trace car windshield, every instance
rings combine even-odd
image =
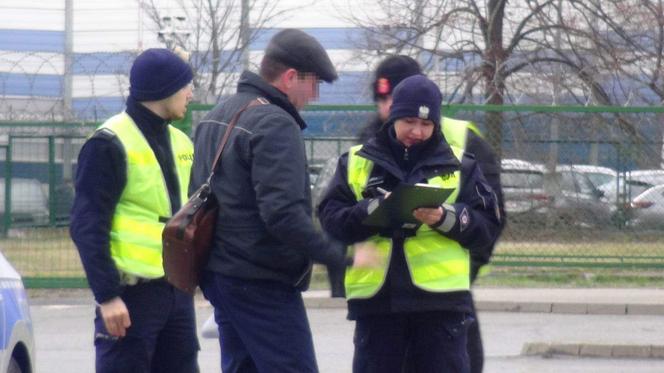
[[[626,186],[623,180],[620,180],[619,184],[620,185],[616,186],[615,180],[601,186],[600,189],[604,191],[606,196],[611,199],[615,201],[618,191],[621,196],[625,196],[630,199],[635,197],[654,185],[647,182],[633,180],[629,180]]]
[[[557,181],[559,183],[559,187],[563,190],[565,190],[575,192],[576,190],[576,186],[574,180],[574,178],[572,172],[561,172],[559,177]]]
[[[586,174],[594,186],[599,186],[610,182],[616,178],[613,176],[601,173],[588,173]]]
[[[630,181],[629,183],[628,181],[628,195],[629,195],[633,197],[637,196],[653,186],[652,184],[647,183]]]
[[[663,175],[659,173],[654,173],[650,174],[645,174],[633,175],[631,178],[638,181],[647,183],[653,185],[657,185],[664,184],[664,175]]]
[[[503,170],[501,174],[501,183],[504,188],[542,188],[544,183],[543,174],[538,172],[530,171]]]

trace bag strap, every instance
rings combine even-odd
[[[258,97],[247,104],[234,114],[224,134],[220,143],[218,144],[214,160],[212,165],[210,174],[206,182],[209,184],[215,172],[217,166],[221,158],[222,153],[225,146],[228,140],[233,129],[237,123],[241,114],[246,110],[252,107],[260,105],[264,105],[269,104],[268,100],[262,97]]]

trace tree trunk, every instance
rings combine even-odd
[[[504,101],[505,85],[505,73],[504,69],[506,57],[503,45],[503,28],[504,8],[507,0],[490,0],[488,6],[487,13],[486,32],[483,34],[487,37],[486,44],[485,57],[483,73],[486,86],[485,97],[485,103],[491,105],[503,105]],[[490,111],[485,113],[487,132],[486,137],[488,142],[492,147],[494,152],[498,159],[502,159],[502,139],[503,113],[499,111]]]

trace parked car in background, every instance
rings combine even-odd
[[[634,170],[623,173],[618,173],[617,177],[597,187],[603,191],[610,202],[620,207],[648,189],[656,185],[664,184],[664,170],[652,169],[654,170]]]
[[[508,217],[508,224],[541,225],[545,223],[548,217],[550,208],[552,201],[552,197],[545,188],[545,178],[546,170],[544,166],[517,159],[503,159],[501,162],[501,182],[505,203],[505,211]]]
[[[555,184],[559,187],[559,191],[555,195],[553,208],[556,212],[556,218],[564,223],[571,224],[582,224],[586,226],[605,226],[611,222],[612,207],[608,199],[604,196],[604,192],[599,189],[590,179],[589,173],[595,173],[594,166],[580,167],[577,165],[560,165],[556,167]],[[595,176],[598,176],[598,171]]]
[[[514,224],[536,226],[557,226],[561,225],[583,227],[605,226],[610,222],[610,205],[603,192],[594,185],[587,174],[583,173],[575,167],[567,165],[558,166],[555,171],[551,172],[542,165],[516,159],[504,159],[501,163],[501,180],[505,201],[505,208],[508,218],[508,224]]]
[[[611,214],[613,222],[618,226],[635,225],[630,220],[641,213],[633,209],[644,209],[643,205],[632,205],[634,199],[653,187],[664,184],[664,170],[654,169],[649,170],[635,170],[624,172],[618,172],[616,177],[609,181],[597,187],[603,191],[606,198],[611,207]],[[650,212],[645,212],[646,215]]]
[[[564,171],[572,171],[583,174],[597,187],[615,180],[618,174],[614,169],[606,167],[592,165],[574,164],[568,165],[558,165],[556,170]]]
[[[48,199],[39,180],[27,178],[11,178],[11,221],[12,225],[28,226],[45,225],[49,222],[49,212]],[[4,223],[5,207],[5,180],[0,178],[0,224]]]
[[[664,184],[660,184],[647,189],[631,200],[627,206],[627,211],[626,213],[628,226],[640,229],[664,229]]]
[[[56,186],[54,192],[54,196],[49,196],[49,201],[52,197],[54,203],[55,223],[59,226],[68,226],[70,221],[70,211],[72,207],[74,198],[74,190],[73,183],[69,182],[70,183],[62,183]]]
[[[34,369],[34,349],[33,326],[30,314],[27,296],[20,276],[0,252],[0,373],[32,373]]]
[[[335,173],[338,161],[338,157],[332,157],[322,164],[319,170],[314,184],[312,190],[312,203],[314,210],[314,216],[318,215],[316,209],[321,202],[328,185],[332,179]]]

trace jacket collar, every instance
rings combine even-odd
[[[271,103],[280,107],[293,117],[303,131],[307,126],[305,122],[298,111],[288,99],[286,94],[270,84],[257,74],[249,71],[244,71],[239,79],[237,93],[251,93],[256,94],[265,98]]]
[[[374,162],[388,172],[397,177],[402,181],[406,181],[407,176],[425,168],[437,169],[436,173],[442,173],[443,170],[456,170],[460,168],[460,164],[449,145],[445,142],[443,136],[435,136],[432,143],[424,149],[421,149],[417,159],[410,170],[405,169],[395,158],[390,141],[388,129],[386,127],[366,142],[358,154]]]
[[[145,136],[150,136],[161,135],[168,130],[168,120],[162,118],[137,101],[131,96],[129,96],[126,102],[126,112],[133,120]]]

